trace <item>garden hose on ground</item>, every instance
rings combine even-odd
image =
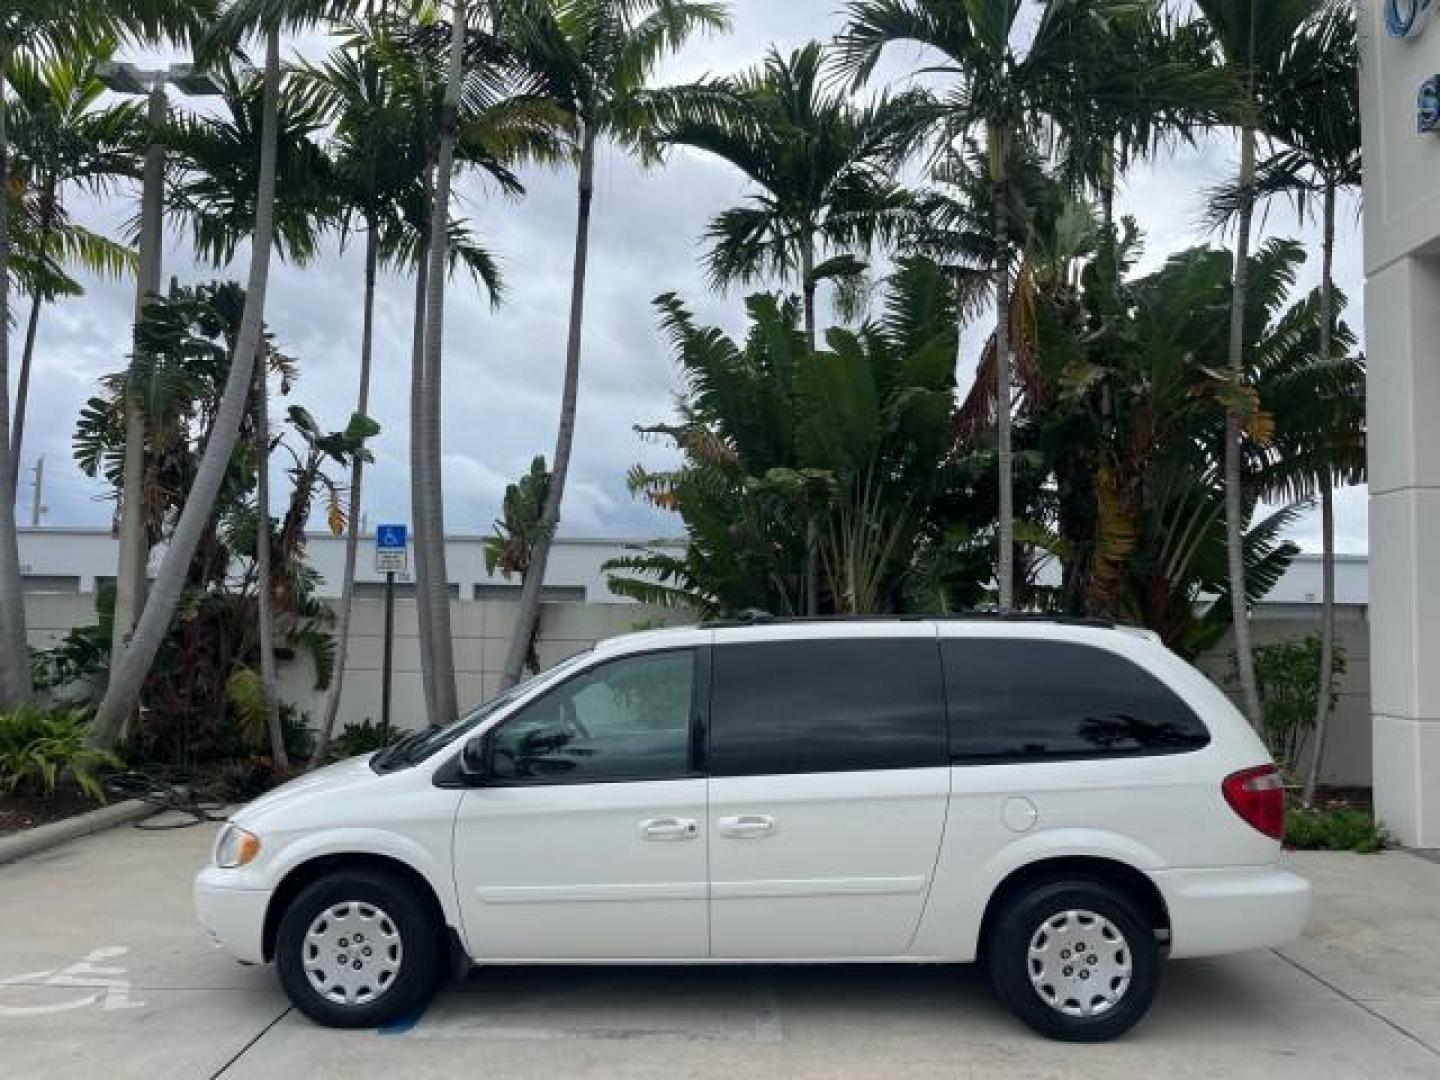
[[[151,771],[135,769],[118,773],[105,778],[106,791],[118,799],[140,800],[163,811],[183,815],[183,820],[167,820],[155,824],[151,818],[134,822],[134,827],[147,830],[163,830],[189,827],[208,822],[224,822],[228,817],[223,813],[225,802],[194,777],[164,769]]]

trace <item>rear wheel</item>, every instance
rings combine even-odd
[[[390,1022],[423,1006],[436,989],[441,971],[440,931],[429,903],[409,883],[384,873],[358,869],[337,871],[315,881],[299,893],[282,916],[276,940],[276,964],[281,982],[294,1005],[318,1023],[336,1027],[370,1027]]]
[[[1154,932],[1130,898],[1107,884],[1080,880],[1040,884],[1015,897],[998,916],[987,949],[991,980],[999,997],[1028,1025],[1049,1037],[1069,1041],[1102,1041],[1122,1035],[1145,1015],[1154,999],[1158,979],[1159,951]]]

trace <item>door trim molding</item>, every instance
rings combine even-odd
[[[713,900],[846,896],[912,895],[924,891],[928,878],[924,875],[895,877],[858,877],[827,879],[800,879],[758,880],[735,882],[712,882],[711,895]]]
[[[706,882],[588,884],[553,886],[481,886],[473,891],[481,903],[493,905],[690,900],[705,901],[708,897]]]

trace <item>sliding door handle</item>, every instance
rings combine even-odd
[[[719,819],[718,828],[721,836],[732,838],[760,838],[773,835],[776,829],[776,822],[772,816],[752,814],[723,817]]]

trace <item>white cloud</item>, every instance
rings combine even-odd
[[[651,301],[660,292],[678,291],[703,319],[739,331],[744,322],[738,294],[718,298],[706,290],[699,242],[711,216],[743,195],[742,180],[727,166],[692,153],[677,153],[665,170],[647,173],[617,153],[606,153],[599,169],[576,447],[562,528],[574,534],[649,537],[677,531],[677,523],[629,497],[624,473],[637,460],[654,467],[672,459],[665,447],[641,442],[632,427],[670,417],[676,385],[674,362],[656,327]],[[467,280],[457,280],[447,299],[444,424],[446,523],[455,532],[488,532],[506,482],[524,472],[535,453],[552,454],[563,366],[574,226],[574,180],[568,172],[528,172],[528,194],[520,203],[499,199],[462,180],[466,216],[502,261],[510,291],[497,313]],[[88,281],[88,297],[49,308],[42,327],[24,464],[45,453],[49,523],[107,525],[110,513],[101,488],[83,479],[71,462],[69,443],[75,417],[98,375],[118,368],[128,347],[133,300],[131,284]],[[354,406],[360,333],[361,269],[357,251],[337,252],[332,247],[311,267],[275,266],[266,318],[280,345],[300,359],[301,377],[294,396],[328,426],[341,427]],[[408,279],[385,274],[379,287],[372,411],[382,425],[366,487],[365,512],[370,521],[408,519],[408,390],[414,290]],[[1149,259],[1207,239],[1196,230],[1203,190],[1226,174],[1231,156],[1227,141],[1216,138],[1198,150],[1182,150],[1131,174],[1121,198],[1121,211],[1135,214],[1148,234]],[[837,0],[738,0],[733,35],[696,41],[665,73],[674,80],[732,71],[757,62],[771,42],[786,50],[840,29]],[[1357,230],[1345,217],[1337,263],[1358,324],[1361,295]],[[189,262],[181,235],[171,235],[165,271],[186,281],[245,276],[244,254],[222,275]],[[133,192],[120,189],[104,207],[75,201],[79,217],[113,231],[133,213]],[[1341,498],[1340,531],[1348,548],[1364,544],[1364,493]],[[1315,229],[1297,230],[1289,212],[1278,208],[1267,221],[1268,232],[1301,235],[1314,247]],[[962,370],[972,365],[983,335],[978,330],[965,336]],[[897,50],[881,74],[902,75],[912,58]],[[319,39],[301,42],[301,51],[314,56],[324,45]],[[1313,260],[1303,284],[1308,288],[1318,272]],[[1298,535],[1308,544],[1314,531],[1307,526]],[[21,491],[22,519],[29,494]]]

